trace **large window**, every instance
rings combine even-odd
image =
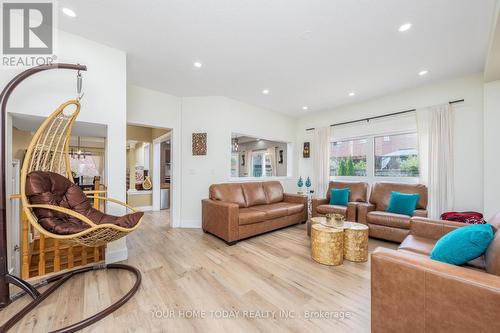
[[[332,142],[330,146],[330,176],[367,176],[367,138],[360,138],[358,139]]]
[[[402,134],[374,137],[375,161],[375,176],[390,177],[418,177],[419,173],[419,165],[417,145],[417,133],[405,133],[407,134]]]
[[[414,178],[419,176],[419,164],[417,144],[417,133],[390,134],[377,136],[368,136],[346,140],[337,140],[330,143],[330,177],[385,177],[386,179],[393,178]]]

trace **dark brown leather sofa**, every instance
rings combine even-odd
[[[312,217],[323,216],[330,213],[335,213],[344,215],[347,221],[355,222],[357,219],[357,205],[360,203],[367,203],[368,188],[368,184],[364,182],[348,182],[330,181],[326,196],[326,198],[318,198],[312,199]],[[348,206],[331,205],[329,204],[331,195],[330,190],[335,188],[336,189],[349,188],[350,190]],[[309,222],[307,226],[308,234],[310,235],[311,224]]]
[[[282,185],[279,181],[269,181],[267,182],[230,183],[211,185],[209,189],[209,199],[202,200],[202,225],[203,231],[216,235],[226,241],[229,245],[233,245],[239,240],[283,227],[307,221],[307,197],[301,195],[284,193]]]
[[[369,203],[358,203],[357,219],[359,223],[363,223],[369,225],[369,233],[370,237],[378,238],[396,242],[402,242],[409,233],[410,223],[410,216],[386,212],[391,196],[392,191],[404,193],[416,193],[420,194],[420,198],[413,216],[427,217],[427,186],[420,184],[408,184],[384,182],[376,182],[372,186]]]
[[[500,304],[500,230],[500,213],[489,222],[495,230],[494,239],[483,256],[474,260],[463,266],[456,266],[432,260],[429,256],[437,240],[445,234],[467,224],[421,218],[412,218],[410,233],[402,243],[397,251],[384,248],[377,248],[371,256],[371,295],[372,333],[411,332],[500,332],[500,321],[495,320]]]

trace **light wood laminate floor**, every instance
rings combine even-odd
[[[310,259],[310,244],[304,225],[294,226],[242,241],[231,248],[220,240],[197,229],[170,229],[167,211],[148,213],[141,227],[127,239],[129,254],[128,263],[136,266],[142,273],[142,284],[137,294],[124,306],[106,318],[86,329],[85,332],[370,332],[370,264],[344,261],[343,265],[335,267],[323,266]],[[125,272],[89,272],[68,282],[16,325],[10,332],[45,332],[66,326],[96,312],[121,296],[132,285],[132,276]],[[25,296],[0,312],[0,319],[2,323],[30,300]],[[396,248],[394,244],[370,239],[370,252],[378,246]]]

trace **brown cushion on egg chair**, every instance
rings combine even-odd
[[[102,224],[111,224],[126,228],[132,228],[139,222],[143,215],[143,212],[136,212],[119,217],[106,214],[92,207],[90,200],[80,188],[65,177],[57,173],[45,171],[34,171],[27,174],[25,191],[29,202],[34,205],[43,204],[58,206],[72,210],[86,217],[97,225]],[[48,209],[40,208],[34,208],[33,211],[38,220],[39,224],[48,231],[60,235],[68,235],[75,234],[90,228],[89,225],[75,217],[64,213]]]

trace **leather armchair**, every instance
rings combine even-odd
[[[420,198],[417,204],[417,208],[414,212],[412,216],[427,217],[427,186],[420,184],[408,184],[384,182],[378,182],[373,184],[371,191],[370,198],[368,203],[361,203],[357,205],[357,222],[369,225],[369,236],[396,242],[401,242],[409,233],[411,216],[397,214],[386,212],[393,191],[405,193],[416,193],[420,194]]]
[[[461,223],[421,218],[411,218],[410,233],[397,250],[377,248],[371,256],[372,332],[500,332],[500,322],[495,320],[500,303],[500,221],[500,213],[489,222],[495,230],[495,236],[484,256],[477,258],[463,266],[456,266],[432,260],[429,256],[437,240],[450,231],[468,225]]]
[[[367,200],[368,184],[364,182],[345,182],[331,181],[327,191],[326,198],[316,198],[312,199],[312,217],[323,216],[329,213],[335,213],[344,215],[346,220],[354,222],[357,220],[357,205],[361,203],[366,203]],[[332,188],[349,188],[350,190],[348,206],[329,205],[331,193],[330,194]],[[310,235],[311,224],[309,222],[307,227],[308,231],[308,235]]]

